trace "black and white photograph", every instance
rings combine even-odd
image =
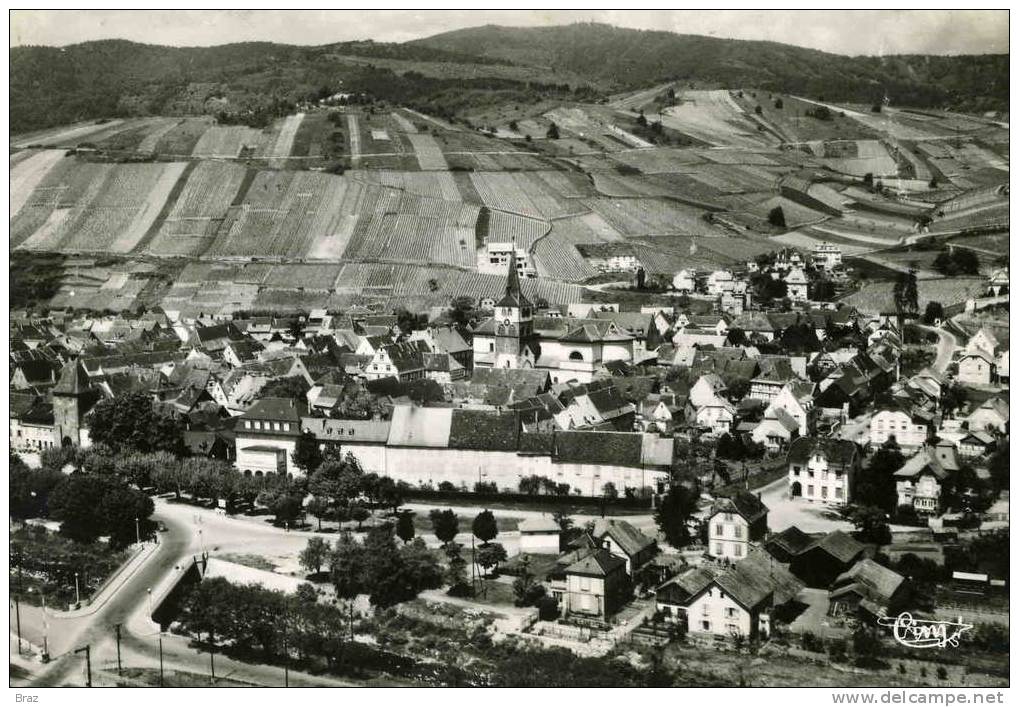
[[[736,688],[813,688],[770,693],[785,704],[1004,704],[1010,682],[1009,538],[1009,10],[911,9],[807,10],[227,10],[9,10],[9,701],[81,705],[85,688],[201,688],[175,697],[212,705],[218,688],[717,688],[700,697],[724,706],[747,700]]]

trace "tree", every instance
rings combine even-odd
[[[304,431],[296,441],[295,445],[295,449],[291,456],[292,462],[309,476],[315,471],[322,462],[322,455],[320,444],[313,432],[308,431]]]
[[[308,489],[313,495],[328,499],[334,507],[346,506],[361,496],[364,473],[357,458],[348,452],[341,459],[323,461],[311,476],[308,482]]]
[[[551,122],[546,134],[546,137],[550,139],[557,140],[560,138],[560,132],[558,127],[555,122]]]
[[[466,562],[462,556],[462,546],[458,543],[452,542],[446,545],[447,565],[445,580],[450,587],[447,593],[452,596],[469,596],[473,590],[467,582],[466,571]]]
[[[453,541],[459,530],[459,521],[455,512],[449,509],[444,510],[434,509],[430,513],[430,518],[434,533],[439,540],[445,545]]]
[[[564,509],[557,509],[552,516],[553,520],[557,523],[562,531],[568,531],[573,525],[573,521]]]
[[[318,592],[312,584],[306,582],[298,585],[295,596],[298,602],[302,604],[315,604],[318,600]]]
[[[942,387],[940,404],[944,415],[950,415],[963,406],[967,402],[968,398],[966,391],[958,382],[953,382]]]
[[[996,493],[1009,489],[1009,445],[1008,441],[1001,441],[994,452],[990,457],[988,464],[991,485]]]
[[[284,525],[294,525],[303,516],[303,495],[282,489],[271,491],[264,491],[259,494],[258,500],[259,504],[265,506],[274,516],[274,522],[277,526]]]
[[[619,494],[618,490],[613,482],[609,481],[604,484],[602,488],[602,495],[604,499],[614,500],[618,498]]]
[[[513,582],[512,586],[515,597],[515,605],[519,607],[534,606],[546,595],[544,586],[537,581],[530,569],[530,558],[525,554],[521,554],[520,559],[521,568],[518,576]]]
[[[348,509],[349,518],[357,523],[357,529],[359,532],[362,528],[362,523],[371,516],[369,510],[360,505],[352,504]]]
[[[478,548],[475,557],[476,562],[487,572],[491,568],[495,568],[502,562],[506,561],[507,555],[505,548],[499,543],[487,543]]]
[[[678,485],[672,487],[663,498],[655,516],[655,522],[667,540],[673,547],[680,548],[690,543],[692,539],[688,527],[688,522],[697,511],[698,501],[697,494],[685,486]]]
[[[919,311],[917,281],[915,268],[910,267],[908,271],[900,274],[893,288],[893,299],[895,304],[900,332],[902,331],[904,319],[916,317]]]
[[[30,468],[15,454],[11,454],[9,465],[9,483],[10,505],[9,511],[12,518],[21,520],[29,518],[44,518],[50,515],[49,501],[53,490],[65,481],[65,475],[58,469],[49,469],[45,467],[34,470]]]
[[[862,542],[884,545],[891,543],[891,535],[886,512],[880,508],[873,506],[856,506],[849,513],[849,519],[856,529],[855,537]]]
[[[781,98],[777,98],[774,102],[774,106],[776,110],[781,110],[784,108],[784,104],[782,99]]]
[[[472,523],[472,532],[484,545],[488,543],[498,535],[497,523],[493,513],[490,510],[486,509],[476,515]]]
[[[350,625],[350,636],[353,641],[353,602],[363,589],[363,579],[365,572],[365,554],[363,546],[355,540],[350,533],[344,532],[336,541],[329,558],[330,579],[339,598],[346,600],[348,607],[348,614]]]
[[[761,105],[756,105],[754,110],[755,114],[759,116],[763,114],[763,110]]]
[[[73,540],[90,544],[103,535],[109,535],[111,547],[120,548],[136,541],[136,518],[146,525],[155,507],[148,496],[117,481],[78,472],[66,477],[54,487],[48,501],[50,516],[61,522],[60,533]]]
[[[875,507],[886,513],[895,511],[897,500],[894,473],[904,466],[905,459],[895,441],[890,441],[877,450],[871,458],[870,462],[857,473],[856,487],[853,493],[855,504]]]
[[[415,537],[414,515],[413,511],[406,510],[398,514],[395,531],[397,536],[406,544]]]
[[[307,545],[299,554],[299,561],[301,566],[308,570],[312,574],[317,575],[321,573],[323,567],[329,560],[330,549],[329,545],[324,539],[317,537],[309,538]]]
[[[256,398],[260,399],[267,398],[304,399],[310,387],[306,379],[303,376],[297,375],[270,381],[258,391]]]
[[[943,321],[945,318],[945,313],[943,305],[939,302],[935,301],[931,301],[927,303],[922,319],[923,323],[927,325],[933,325],[938,321]]]
[[[91,440],[94,445],[104,445],[115,452],[128,451],[150,452],[165,451],[178,456],[183,456],[185,449],[183,438],[184,427],[181,421],[174,417],[156,412],[151,399],[147,393],[138,392],[99,401],[92,409],[87,417],[90,428]]]
[[[648,122],[644,113],[643,109],[641,109],[636,119],[636,124],[642,127],[647,127]]]
[[[328,500],[318,496],[313,496],[308,501],[306,505],[306,511],[317,518],[318,530],[321,533],[323,516],[329,513],[330,505]]]
[[[120,484],[109,484],[96,510],[98,523],[108,537],[110,546],[115,549],[127,547],[136,541],[139,531],[148,534],[148,519],[154,511],[154,504],[151,498],[139,491]]]

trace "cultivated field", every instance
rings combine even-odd
[[[665,109],[662,118],[662,124],[710,145],[721,146],[761,147],[775,144],[774,138],[758,131],[755,124],[749,120],[743,110],[731,97],[727,90],[683,91],[678,97],[680,104]]]
[[[202,134],[192,151],[192,155],[196,157],[213,158],[234,158],[241,155],[242,150],[253,154],[263,148],[267,141],[265,132],[242,126],[212,126]]]
[[[86,139],[99,133],[121,125],[125,121],[119,120],[112,120],[108,121],[87,123],[49,129],[44,131],[16,136],[12,139],[12,148],[23,148],[31,146],[46,147],[73,147]]]
[[[55,165],[63,158],[65,153],[60,150],[34,150],[21,153],[19,159],[15,162],[12,155],[12,161],[10,173],[10,218],[14,217],[28,201],[35,189]]]
[[[419,164],[422,170],[447,170],[449,166],[445,158],[439,145],[431,135],[416,133],[412,133],[407,135],[412,145]]]
[[[305,116],[304,112],[296,115],[285,118],[275,141],[272,145],[269,156],[271,157],[270,166],[276,168],[280,168],[286,165],[286,160],[291,154],[295,138],[298,130]]]

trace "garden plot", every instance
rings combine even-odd
[[[424,170],[448,170],[449,167],[437,141],[430,135],[418,133],[414,133],[406,135],[412,145],[421,169]]]
[[[627,199],[602,198],[583,199],[588,207],[597,213],[617,231],[628,237],[674,234],[679,235],[721,235],[722,231],[706,221],[701,211],[677,203],[645,198]]]
[[[784,216],[786,228],[797,228],[803,225],[819,222],[830,218],[828,214],[813,210],[801,205],[796,202],[781,196],[772,196],[762,201],[758,201],[748,208],[747,212],[762,220],[766,220],[774,208],[781,208]]]
[[[243,167],[232,163],[215,161],[201,161],[191,172],[170,211],[166,216],[146,251],[155,255],[201,255],[215,238],[217,232],[231,205],[236,199],[244,181],[247,170]]]
[[[360,159],[361,151],[360,131],[358,117],[356,114],[349,113],[346,117],[347,121],[347,127],[350,144],[351,165],[356,165]]]
[[[25,153],[24,157],[11,167],[9,174],[10,186],[10,219],[14,217],[29,200],[33,192],[40,184],[53,167],[64,158],[65,153],[61,150],[42,150]]]
[[[661,120],[663,125],[708,144],[718,146],[763,147],[775,144],[774,138],[766,133],[761,133],[731,97],[727,90],[700,90],[696,91],[683,91],[680,96],[681,104],[664,109]]]
[[[208,254],[226,256],[301,257],[312,251],[316,240],[329,237],[340,230],[342,210],[348,180],[333,175],[305,172],[259,172],[244,196],[233,217],[225,220]]]
[[[536,206],[528,195],[514,178],[515,174],[507,172],[476,172],[469,175],[470,179],[482,201],[488,207],[521,215],[539,218],[544,217],[541,209]]]
[[[192,151],[192,155],[196,157],[215,158],[235,158],[240,156],[242,150],[248,150],[256,152],[266,144],[266,136],[263,131],[242,126],[213,126],[204,132]]]
[[[348,172],[347,176],[354,180],[365,184],[390,187],[406,191],[415,195],[453,201],[462,201],[461,196],[452,173],[448,172],[412,172],[388,170],[360,170]]]
[[[406,133],[415,133],[419,132],[416,126],[402,114],[394,111],[390,115],[399,128],[401,130]]]
[[[656,148],[648,150],[628,151],[613,153],[612,158],[624,164],[639,170],[646,174],[669,173],[676,172],[680,173],[693,171],[696,165],[703,164],[705,160],[697,151],[689,149]]]
[[[12,148],[23,148],[31,146],[54,147],[74,147],[85,139],[98,133],[123,124],[123,120],[118,119],[98,123],[94,122],[59,127],[39,132],[16,136],[12,140]]]
[[[967,299],[979,296],[986,291],[986,278],[964,278],[960,277],[925,280],[917,280],[918,307],[922,312],[930,301],[940,302],[945,308],[964,303]],[[866,313],[880,313],[895,312],[895,307],[893,294],[894,282],[870,282],[862,286],[860,290],[848,296],[843,300],[846,304]]]
[[[541,276],[573,281],[579,281],[584,280],[596,274],[597,270],[590,265],[580,253],[575,245],[567,241],[561,240],[554,235],[550,235],[536,242],[534,247],[533,258],[536,271]]]
[[[184,163],[163,163],[157,164],[81,165],[89,183],[71,204],[69,189],[53,196],[53,209],[42,226],[21,244],[23,248],[59,251],[100,251],[129,252],[144,235],[162,208],[171,190],[185,167]]]
[[[836,105],[823,103],[800,97],[795,97],[799,101],[817,106],[826,107],[833,112],[854,120],[869,129],[879,133],[886,134],[895,139],[916,140],[927,140],[938,137],[937,133],[909,125],[907,121],[896,120],[893,111],[884,111],[880,113],[860,112]]]
[[[428,263],[441,263],[461,267],[472,267],[476,261],[474,249],[475,230],[480,208],[474,205],[414,196],[392,191],[383,196],[373,211],[362,211],[344,255],[347,260],[385,260]]]
[[[341,270],[341,264],[289,264],[273,266],[261,284],[266,288],[276,289],[333,290]]]
[[[158,139],[154,151],[160,155],[179,156],[191,156],[195,147],[205,132],[211,128],[213,124],[212,119],[207,117],[199,118],[186,118]]]
[[[152,153],[156,152],[157,146],[162,139],[182,122],[180,119],[163,119],[161,123],[156,124],[143,138],[136,148],[137,151],[143,153]]]
[[[486,243],[514,243],[525,250],[529,250],[535,242],[549,232],[550,226],[547,221],[522,216],[499,211],[490,211],[488,215],[488,229]]]
[[[270,166],[278,168],[282,167],[286,165],[286,160],[291,154],[295,138],[298,130],[305,116],[303,112],[285,118],[270,152]]]
[[[898,176],[898,165],[882,143],[876,140],[856,140],[857,152],[857,157],[825,158],[820,161],[832,170],[855,176],[863,176],[869,173],[875,177]]]
[[[558,241],[574,245],[610,242],[616,242],[624,240],[623,236],[610,225],[597,213],[592,212],[581,216],[556,220],[552,222],[550,235],[555,236]]]

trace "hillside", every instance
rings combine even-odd
[[[1008,55],[848,57],[778,43],[724,39],[666,32],[623,29],[606,25],[586,24],[531,28],[488,26],[454,31],[407,43],[411,46],[425,47],[572,72],[596,80],[611,80],[622,90],[672,79],[720,84],[725,87],[751,87],[836,100],[866,103],[889,97],[895,104],[922,107],[944,106],[971,112],[1008,109]]]
[[[298,102],[334,92],[367,92],[378,98],[429,108],[428,101],[444,95],[470,97],[473,91],[508,91],[516,98],[527,91],[527,80],[503,78],[514,73],[508,62],[496,58],[474,57],[429,47],[369,42],[348,42],[312,48],[266,43],[243,43],[209,47],[166,47],[111,39],[63,47],[17,47],[10,49],[10,82],[11,132],[15,134],[83,120],[130,116],[216,114],[226,119],[222,122],[242,122],[262,128],[273,118],[289,113]],[[471,68],[467,85],[456,81],[457,71],[445,79],[416,80],[413,76],[402,78],[409,70],[395,71],[371,64],[372,59],[382,64],[428,64]],[[359,67],[343,59],[354,55],[369,60]],[[554,81],[556,77],[530,76],[531,81]]]

